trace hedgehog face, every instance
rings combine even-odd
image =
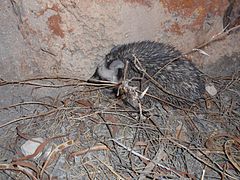
[[[113,82],[117,82],[121,79],[122,73],[122,69],[124,68],[124,64],[123,62],[119,60],[116,60],[112,61],[109,65],[106,59],[105,62],[98,67],[98,75],[99,75],[101,79],[106,80]]]

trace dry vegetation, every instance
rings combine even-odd
[[[154,105],[147,109],[141,99],[141,95],[148,96],[148,93],[139,93],[137,89],[133,89],[133,96],[128,96],[127,100],[123,97],[117,98],[107,90],[113,87],[122,88],[125,83],[120,84],[92,83],[70,78],[59,78],[48,77],[9,82],[1,80],[0,87],[33,87],[33,89],[59,89],[66,93],[60,93],[54,98],[47,95],[43,98],[35,101],[26,101],[0,108],[0,113],[12,113],[16,111],[21,114],[0,124],[1,137],[0,138],[1,150],[0,161],[1,178],[8,179],[97,179],[220,179],[239,179],[240,174],[240,70],[227,77],[208,77],[219,91],[215,97],[206,96],[201,102],[197,102],[190,107],[171,106],[160,97],[158,102],[154,101]],[[36,137],[41,137],[45,139],[32,155],[24,156],[19,149],[23,143]],[[131,98],[135,98],[138,107],[133,107],[126,103]],[[51,154],[43,153],[50,148]],[[42,151],[42,156],[35,158]],[[123,88],[133,88],[128,86]]]

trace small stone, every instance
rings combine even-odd
[[[205,87],[206,90],[211,96],[215,96],[217,94],[217,90],[213,84],[211,82],[209,85],[208,83]]]
[[[22,152],[25,156],[30,155],[32,155],[43,141],[44,141],[44,139],[40,137],[36,138],[33,138],[33,140],[36,140],[34,141],[28,140],[21,146],[21,150]],[[36,159],[42,155],[42,152],[41,152],[35,156],[34,159]],[[40,141],[38,142],[34,142],[36,141]]]

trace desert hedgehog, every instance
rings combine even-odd
[[[101,79],[116,82],[120,81],[123,77],[124,73],[123,72],[127,61],[128,62],[127,73],[125,79],[138,79],[138,81],[132,80],[133,84],[143,90],[149,85],[148,93],[155,96],[167,97],[173,101],[170,102],[175,102],[181,100],[181,102],[191,101],[193,102],[198,99],[201,98],[204,92],[204,82],[201,76],[201,73],[186,57],[182,56],[182,53],[171,46],[166,44],[148,41],[144,41],[140,42],[137,42],[116,46],[107,54],[103,63],[98,66],[97,73]],[[160,86],[160,87],[153,83],[146,74],[146,73],[155,79]]]

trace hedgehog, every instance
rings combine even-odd
[[[113,82],[120,82],[123,78],[124,74],[124,69],[128,63],[126,77],[124,79],[136,79],[136,81],[132,80],[133,86],[137,86],[141,90],[147,87],[149,88],[147,92],[148,94],[159,97],[167,97],[166,99],[175,104],[177,102],[186,103],[190,102],[192,103],[201,98],[202,98],[205,88],[204,81],[202,77],[202,73],[197,69],[195,65],[184,56],[183,56],[181,52],[170,45],[152,41],[142,41],[140,42],[136,42],[115,46],[105,57],[103,63],[98,66],[97,73],[101,79]],[[150,77],[154,78],[154,84]]]

